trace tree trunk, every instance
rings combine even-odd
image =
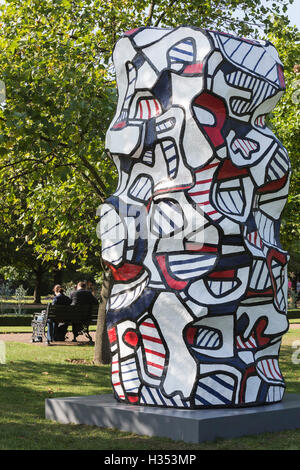
[[[34,292],[33,297],[34,295],[34,301],[32,301],[36,304],[40,304],[41,302],[41,291],[43,274],[44,272],[41,266],[38,266],[36,270],[34,271],[36,275]]]
[[[95,338],[94,361],[95,364],[110,364],[111,360],[110,355],[110,348],[106,325],[106,307],[112,286],[112,275],[110,270],[104,272],[104,278],[101,290],[101,300],[99,305],[98,314],[96,334]]]
[[[60,286],[62,283],[62,270],[56,269],[53,272],[53,284],[54,286],[59,284]]]

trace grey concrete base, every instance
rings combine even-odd
[[[72,397],[47,399],[45,406],[46,418],[65,424],[71,423],[97,426],[107,428],[113,428],[141,435],[166,437],[190,443],[197,443],[222,438],[231,438],[254,434],[300,428],[300,395],[286,393],[281,403],[264,406],[236,409],[220,409],[190,410],[166,408],[158,408],[138,406],[132,406],[118,403],[111,395],[100,395],[80,397]]]

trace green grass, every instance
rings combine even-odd
[[[3,300],[1,300],[1,303],[5,305],[6,303],[10,304],[20,302],[13,296],[7,299]],[[25,296],[21,303],[26,304],[32,304],[34,301],[34,297],[32,296]],[[46,303],[51,302],[51,296],[42,296],[41,298],[41,302],[42,304]]]
[[[1,334],[10,333],[32,333],[32,327],[30,326],[0,326],[0,332]]]
[[[56,449],[81,450],[195,450],[278,450],[300,450],[300,429],[276,433],[268,433],[228,440],[218,440],[214,442],[197,444],[186,444],[182,442],[175,442],[168,439],[139,436],[114,430],[82,425],[63,425],[44,419],[44,406],[46,398],[111,393],[109,366],[96,366],[92,364],[93,346],[58,346],[48,347],[38,344],[34,345],[9,342],[6,343],[7,365],[0,365],[0,450],[52,450]],[[293,342],[300,339],[300,330],[290,330],[284,337],[281,353],[281,368],[286,380],[288,392],[300,393],[300,365],[292,365]],[[82,363],[72,363],[75,359],[80,359]]]

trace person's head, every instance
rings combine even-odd
[[[85,289],[86,287],[86,283],[83,281],[79,281],[81,282],[78,282],[77,286],[77,290],[81,289]]]
[[[54,286],[53,291],[55,295],[62,294],[64,291],[61,285],[58,284]]]

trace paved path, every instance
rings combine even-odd
[[[9,342],[15,342],[28,343],[32,344],[31,340],[33,335],[30,333],[8,333],[6,334],[0,334],[0,341]],[[51,345],[54,346],[62,346],[60,345],[69,346],[73,346],[85,344],[89,342],[87,338],[83,335],[77,337],[77,343],[72,342],[73,337],[72,333],[68,333],[66,342],[56,342]],[[48,344],[44,339],[42,343],[35,343],[35,345],[44,346]],[[95,332],[90,332],[91,337],[95,340]]]
[[[15,342],[28,343],[32,344],[31,341],[32,336],[31,333],[10,333],[6,334],[0,334],[0,341],[9,342]],[[60,345],[69,346],[73,346],[80,345],[88,343],[88,339],[83,335],[77,337],[77,343],[71,341],[73,337],[72,333],[68,333],[66,342],[56,342],[51,345],[56,346],[62,346]],[[294,323],[290,325],[289,329],[300,329],[300,323]],[[47,341],[43,341],[43,343],[34,343],[37,345],[43,346],[47,345]],[[95,340],[95,332],[90,332],[91,337]]]

